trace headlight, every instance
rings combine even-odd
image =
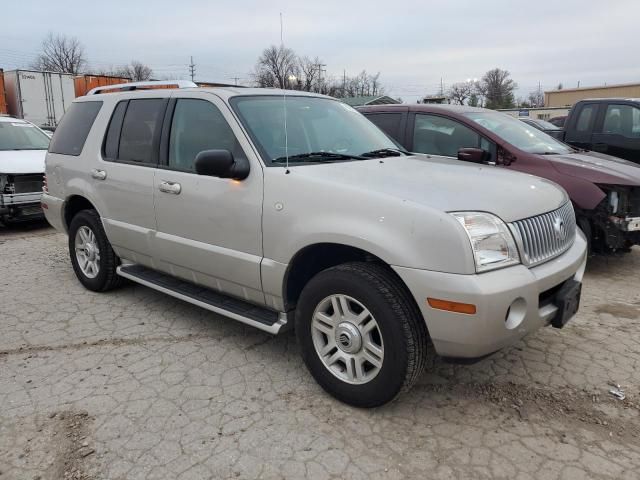
[[[462,225],[470,240],[475,260],[476,270],[479,273],[520,263],[519,254],[513,236],[504,222],[492,214],[480,212],[453,212],[452,214]]]

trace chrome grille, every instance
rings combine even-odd
[[[559,255],[571,247],[575,239],[576,229],[575,215],[571,202],[567,202],[564,206],[552,212],[529,218],[512,222],[510,226],[516,240],[523,264],[530,266],[537,265]]]

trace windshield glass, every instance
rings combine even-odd
[[[251,136],[261,150],[265,161],[281,163],[288,155],[293,163],[318,161],[324,152],[328,161],[334,161],[357,158],[366,153],[383,149],[398,149],[397,145],[372,123],[350,106],[335,100],[314,97],[296,96],[287,96],[285,101],[281,95],[235,97],[231,102]],[[285,113],[286,104],[286,137],[284,127]]]
[[[512,145],[526,152],[536,154],[564,154],[573,153],[575,150],[540,130],[506,114],[495,112],[472,112],[463,114],[485,128],[493,132]]]
[[[49,137],[29,123],[7,121],[9,122],[0,122],[0,150],[46,150],[49,146]]]
[[[0,151],[13,150],[46,150],[49,145],[50,138],[32,124],[22,122],[0,121]]]

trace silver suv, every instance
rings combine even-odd
[[[563,326],[577,311],[586,256],[586,240],[576,227],[573,209],[564,191],[549,181],[532,176],[448,159],[407,154],[356,110],[332,98],[299,92],[238,88],[197,88],[188,82],[171,82],[175,88],[150,89],[148,83],[110,86],[111,94],[96,90],[74,102],[54,134],[46,161],[47,191],[42,198],[48,222],[68,234],[71,261],[79,281],[90,290],[106,291],[128,279],[276,335],[294,323],[302,355],[312,375],[325,390],[346,403],[367,407],[381,405],[412,385],[422,372],[428,347],[444,357],[469,359],[482,357],[513,343],[544,325]]]

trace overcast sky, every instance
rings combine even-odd
[[[329,76],[355,75],[360,71],[379,72],[387,93],[413,103],[419,96],[437,92],[441,79],[446,85],[483,75],[488,69],[499,67],[509,70],[520,88],[517,94],[524,97],[541,83],[543,89],[552,89],[560,82],[566,87],[635,82],[640,82],[640,0],[539,0],[534,2],[498,0],[470,1],[424,1],[298,0],[251,1],[201,0],[114,0],[99,2],[20,0],[3,2],[3,20],[0,35],[0,68],[27,67],[36,55],[42,38],[50,31],[77,37],[83,44],[91,66],[104,69],[136,59],[150,65],[157,76],[187,77],[189,58],[192,54],[196,65],[196,78],[203,81],[248,82],[255,62],[263,48],[280,42],[280,11],[284,18],[284,43],[299,54],[323,59]]]

